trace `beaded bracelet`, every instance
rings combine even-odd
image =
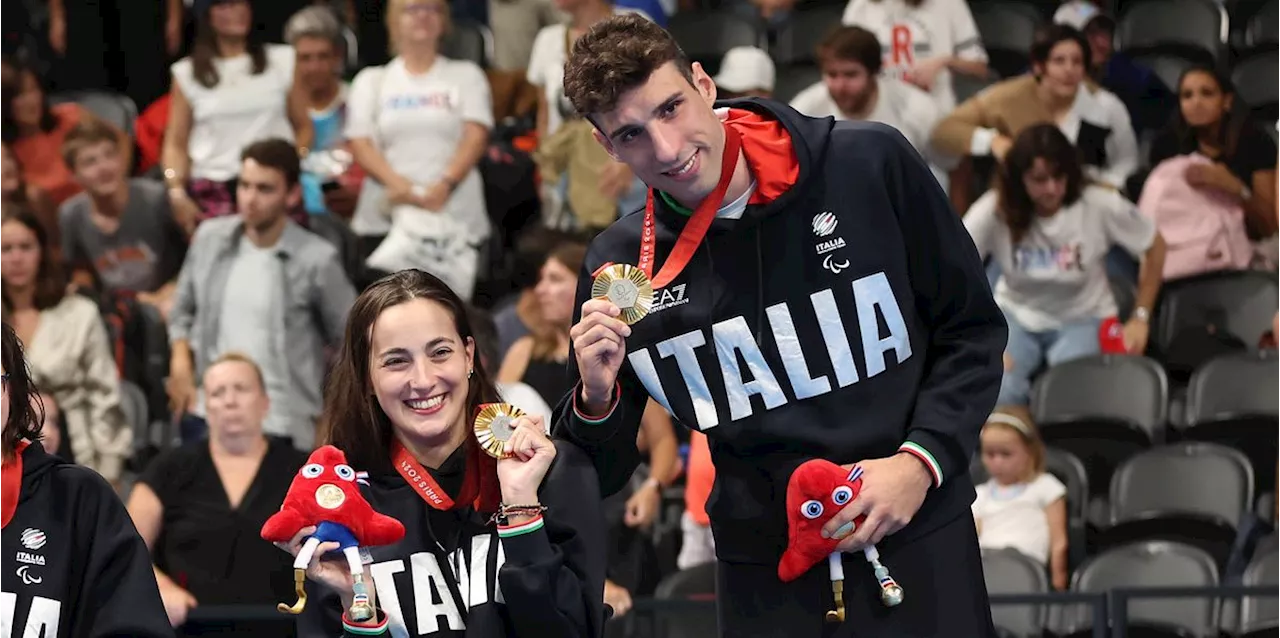
[[[521,515],[533,517],[539,517],[547,508],[542,505],[514,505],[500,504],[499,511],[494,514],[490,521],[500,526],[508,526],[510,516],[517,516]]]

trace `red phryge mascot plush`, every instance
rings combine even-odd
[[[360,492],[357,482],[357,473],[347,464],[345,454],[334,446],[323,446],[312,453],[291,484],[280,511],[269,518],[261,530],[262,539],[272,542],[288,542],[303,528],[316,525],[316,530],[305,542],[295,559],[295,583],[298,600],[292,607],[280,604],[280,611],[295,614],[301,613],[307,600],[304,590],[305,572],[318,545],[323,542],[337,542],[348,562],[355,581],[353,602],[350,614],[351,620],[364,621],[373,617],[373,610],[368,600],[359,548],[391,544],[399,541],[406,535],[403,525],[395,519],[375,512]]]
[[[845,617],[843,594],[843,565],[840,552],[835,551],[840,540],[834,538],[828,539],[821,536],[822,527],[857,496],[862,486],[862,468],[855,466],[850,472],[827,460],[816,459],[804,463],[797,468],[789,480],[786,501],[789,541],[778,567],[779,578],[785,582],[791,582],[825,559],[828,563],[835,597],[836,609],[827,613],[828,621],[843,621]],[[895,606],[903,600],[903,589],[892,579],[887,570],[879,561],[878,551],[873,545],[864,550],[865,559],[873,566],[875,575],[881,587],[882,602],[887,606]],[[849,534],[866,520],[863,516],[848,524]]]

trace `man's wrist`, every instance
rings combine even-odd
[[[942,470],[937,460],[929,450],[919,443],[915,441],[908,440],[899,446],[898,453],[911,455],[924,471],[930,485],[934,487],[942,486],[943,480]]]
[[[901,451],[896,454],[897,457],[904,457],[909,460],[903,462],[908,463],[915,468],[916,475],[920,478],[920,482],[927,487],[932,487],[934,484],[934,477],[926,463],[915,454],[907,451]]]
[[[591,392],[584,384],[580,394],[581,404],[581,410],[588,416],[602,418],[608,415],[612,406],[615,393],[613,387],[608,388],[605,392],[599,393]]]

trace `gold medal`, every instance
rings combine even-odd
[[[475,419],[474,429],[476,437],[482,448],[487,453],[497,459],[509,458],[511,455],[505,452],[504,447],[505,443],[510,440],[514,432],[514,421],[525,414],[522,410],[512,405],[500,403],[484,405]]]
[[[339,487],[331,484],[323,484],[315,491],[315,498],[317,502],[322,508],[331,510],[336,509],[342,505],[345,500],[345,495]]]
[[[601,271],[594,280],[591,293],[593,298],[607,299],[621,310],[620,319],[630,326],[642,319],[651,311],[654,298],[654,291],[649,277],[639,268],[624,264],[614,264]]]

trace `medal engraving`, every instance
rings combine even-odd
[[[475,420],[474,429],[477,440],[486,453],[498,459],[508,458],[512,455],[506,453],[504,446],[514,433],[514,422],[518,418],[526,414],[518,408],[508,404],[488,404],[483,406]]]
[[[606,299],[618,307],[621,311],[619,318],[628,325],[634,324],[647,315],[652,309],[654,298],[654,291],[648,276],[641,270],[633,266],[622,264],[614,264],[601,271],[596,277],[592,286],[592,297]]]
[[[341,489],[336,486],[330,484],[326,484],[319,487],[315,493],[316,502],[323,508],[332,510],[341,506],[345,500],[345,496]]]

